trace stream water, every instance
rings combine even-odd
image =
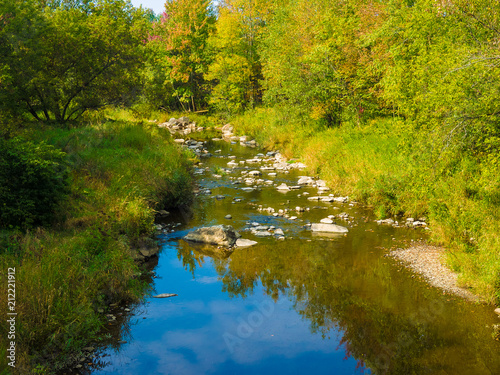
[[[306,199],[317,194],[317,188],[307,187],[280,193],[275,187],[280,184],[296,185],[303,171],[293,170],[288,173],[266,169],[259,178],[274,181],[249,192],[241,189],[247,185],[234,183],[241,173],[258,169],[267,163],[238,163],[255,157],[259,150],[228,143],[210,141],[207,146],[213,157],[202,159],[203,163],[197,170],[200,193],[189,212],[182,212],[169,218],[174,230],[161,235],[162,248],[152,281],[156,293],[175,293],[179,296],[164,299],[150,298],[144,304],[133,306],[121,334],[122,343],[111,346],[101,353],[102,369],[93,371],[93,375],[116,374],[402,374],[500,374],[500,343],[492,338],[493,325],[500,322],[491,307],[464,301],[432,287],[387,255],[391,248],[408,246],[426,236],[424,229],[397,228],[377,224],[370,211],[351,203],[310,201]],[[229,255],[207,247],[194,247],[180,238],[194,228],[229,223],[246,238],[257,241],[257,246],[237,248]],[[350,230],[343,236],[315,235],[305,225],[318,222],[330,215],[335,215],[334,221]],[[258,225],[283,229],[285,240],[277,236],[257,237],[247,229]],[[293,220],[258,209],[263,208],[290,209],[289,215],[298,217]],[[310,209],[299,214],[294,210],[298,206]],[[231,160],[239,165],[233,168],[226,166]],[[346,213],[345,219],[338,219],[339,213]]]

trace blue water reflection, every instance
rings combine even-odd
[[[260,282],[248,298],[231,297],[222,290],[222,283],[219,279],[211,259],[207,257],[192,273],[186,271],[177,256],[175,242],[169,242],[164,247],[156,272],[163,277],[156,279],[155,288],[158,293],[176,293],[180,296],[166,299],[149,299],[146,304],[135,311],[136,320],[131,329],[127,344],[122,345],[119,352],[108,351],[110,365],[94,374],[197,374],[302,374],[307,372],[317,374],[348,374],[371,373],[358,367],[358,362],[352,358],[345,358],[345,353],[340,343],[341,335],[333,333],[332,337],[324,339],[320,334],[311,333],[308,321],[301,318],[287,298],[281,295],[276,302],[265,294]]]

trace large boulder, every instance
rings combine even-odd
[[[237,239],[242,236],[230,225],[218,225],[216,226],[199,228],[187,234],[183,239],[187,241],[230,247],[234,246]]]
[[[337,224],[325,223],[313,223],[311,226],[311,231],[315,232],[336,233],[347,233],[348,229],[342,226],[336,225]]]

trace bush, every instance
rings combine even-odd
[[[37,144],[17,138],[9,140],[0,140],[0,227],[16,227],[25,228],[36,225],[45,225],[53,220],[55,208],[60,200],[66,195],[68,170],[64,163],[65,153],[44,143]]]

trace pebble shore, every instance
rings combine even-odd
[[[458,274],[452,271],[444,265],[444,248],[421,244],[405,249],[398,249],[391,251],[389,255],[401,261],[406,266],[410,268],[414,271],[422,275],[431,285],[439,288],[448,293],[453,294],[471,301],[480,301],[480,298],[463,287],[459,287],[457,282]]]

